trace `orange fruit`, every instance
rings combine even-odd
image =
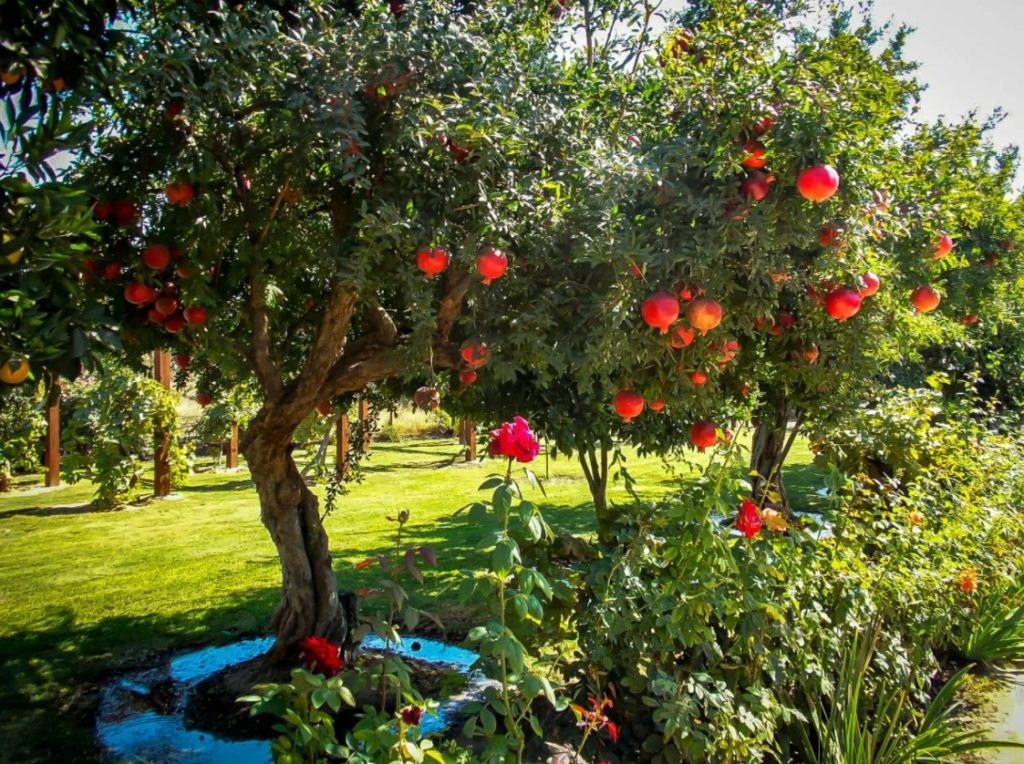
[[[23,358],[13,358],[0,365],[0,381],[11,385],[21,384],[28,376],[30,369],[28,361]]]

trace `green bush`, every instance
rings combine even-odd
[[[62,435],[64,454],[62,470],[67,480],[72,483],[89,478],[96,486],[95,503],[110,508],[124,503],[139,495],[144,469],[142,458],[153,456],[156,432],[170,433],[168,458],[172,486],[180,485],[187,474],[189,466],[187,453],[179,443],[175,394],[153,379],[121,368],[109,368],[96,380],[76,383],[68,391],[66,407],[73,413],[66,420]]]
[[[21,472],[32,472],[40,469],[39,455],[41,439],[45,436],[46,428],[42,399],[38,388],[28,383],[2,391],[4,395],[0,399],[0,492],[8,490],[11,475]]]

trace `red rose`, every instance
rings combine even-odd
[[[340,648],[325,638],[319,637],[305,637],[299,643],[299,659],[309,671],[323,674],[329,677],[336,675],[344,665],[344,661],[340,656]]]
[[[748,539],[758,534],[762,527],[763,521],[755,503],[748,499],[742,501],[737,517],[735,525],[737,529]]]
[[[488,454],[492,456],[502,456],[513,458],[522,463],[529,463],[538,455],[540,448],[539,442],[524,418],[516,416],[512,422],[503,423],[499,428],[489,433]]]
[[[410,726],[415,726],[419,724],[422,716],[422,709],[417,706],[409,706],[401,710],[401,717],[404,723]]]

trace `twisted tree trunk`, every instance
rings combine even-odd
[[[755,429],[751,450],[750,471],[754,500],[759,506],[776,508],[788,516],[792,516],[792,509],[783,479],[783,467],[797,435],[803,417],[799,417],[789,429],[792,410],[787,400],[783,397],[768,399]]]
[[[607,498],[608,466],[608,449],[602,445],[593,445],[580,441],[578,457],[594,503],[599,543],[609,545],[615,543],[615,523],[620,514],[609,506]]]
[[[318,498],[308,489],[291,455],[289,446],[293,429],[268,426],[276,417],[269,416],[250,427],[244,451],[260,498],[261,518],[277,548],[282,572],[281,598],[270,623],[277,637],[271,657],[281,658],[294,643],[306,636],[322,636],[351,650],[351,633],[353,628],[340,601],[326,534],[320,519]]]

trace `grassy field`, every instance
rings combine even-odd
[[[189,645],[227,641],[262,630],[276,601],[279,575],[275,550],[260,520],[255,491],[245,469],[235,472],[199,472],[176,496],[114,511],[98,511],[90,505],[92,487],[86,484],[55,489],[26,488],[0,496],[0,744],[0,761],[29,760],[34,749],[40,761],[87,760],[96,683],[105,675],[142,663],[157,652]],[[474,566],[473,548],[480,529],[453,513],[462,505],[479,497],[477,486],[497,465],[467,464],[458,459],[460,447],[451,439],[419,439],[375,444],[361,483],[355,484],[326,521],[340,586],[352,590],[375,581],[375,570],[353,571],[355,562],[388,549],[394,526],[384,518],[406,508],[412,513],[406,536],[408,545],[430,545],[440,561],[413,599],[444,617],[459,618],[446,585],[458,577],[458,569]],[[532,466],[545,482],[547,497],[533,496],[557,531],[587,534],[594,514],[578,463],[563,458],[546,463],[543,456]],[[692,468],[633,458],[628,465],[642,495],[652,497],[669,492]],[[786,480],[798,505],[810,502],[819,482],[804,444],[797,443]],[[609,491],[612,501],[628,498],[618,485]]]

